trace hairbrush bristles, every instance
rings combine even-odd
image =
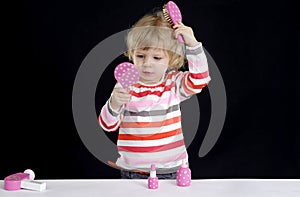
[[[163,15],[165,19],[166,19],[169,24],[173,26],[174,24],[171,19],[168,13],[168,11],[166,7],[166,4],[165,6],[164,4],[163,8],[162,12],[163,10]]]

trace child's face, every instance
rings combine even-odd
[[[133,61],[136,66],[138,67],[140,76],[140,81],[146,84],[154,84],[160,81],[163,76],[165,73],[169,65],[169,57],[166,51],[165,51],[161,49],[149,48],[147,49],[141,49],[135,50],[133,57]]]

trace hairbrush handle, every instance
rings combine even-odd
[[[184,44],[185,42],[182,35],[180,33],[177,38],[180,43]]]

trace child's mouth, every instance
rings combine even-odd
[[[155,73],[147,71],[143,71],[143,74],[147,76],[153,75]]]

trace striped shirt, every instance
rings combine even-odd
[[[181,118],[180,103],[193,95],[201,92],[202,88],[206,86],[210,80],[206,56],[201,43],[195,47],[186,47],[186,56],[188,61],[189,71],[168,71],[159,83],[151,85],[139,82],[131,87],[132,99],[117,112],[110,108],[109,99],[102,108],[99,118],[99,122],[102,128],[109,132],[119,130],[117,145],[120,156],[116,163],[120,167],[131,170],[134,169],[149,169],[151,164],[155,164],[158,169],[167,169],[179,167],[183,158],[187,160],[188,157],[182,131]],[[116,86],[120,86],[117,82]]]

